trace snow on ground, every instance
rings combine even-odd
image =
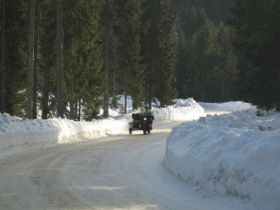
[[[165,162],[168,168],[176,175],[187,182],[192,184],[196,187],[197,191],[202,193],[207,192],[207,196],[215,196],[227,194],[239,197],[253,202],[260,209],[280,209],[280,129],[280,114],[273,112],[261,117],[256,116],[256,109],[252,108],[243,111],[239,111],[229,114],[201,117],[197,121],[182,123],[180,126],[174,127],[167,141]],[[231,104],[227,104],[230,111]]]
[[[218,110],[223,111],[237,111],[246,110],[252,108],[252,106],[250,104],[241,102],[242,101],[238,101],[236,102],[215,103],[207,103],[199,102],[199,105],[203,107],[203,108],[210,109]]]
[[[264,113],[262,117],[257,117],[255,108],[246,103],[240,102],[232,102],[217,104],[198,103],[191,99],[183,100],[178,98],[175,105],[162,109],[153,109],[155,117],[155,124],[168,121],[191,121],[183,122],[180,126],[174,127],[167,141],[165,158],[164,163],[174,174],[190,184],[194,185],[198,192],[205,193],[205,196],[213,197],[226,194],[241,197],[245,202],[249,200],[257,204],[260,209],[279,209],[280,203],[280,140],[280,113]],[[5,114],[0,115],[0,158],[22,151],[27,151],[34,148],[59,144],[93,140],[107,135],[128,133],[128,123],[131,119],[131,114],[120,115],[111,110],[111,118],[100,120],[95,120],[91,122],[78,122],[57,118],[45,120],[21,120]],[[234,111],[233,113],[221,115],[205,115],[204,109]]]
[[[0,115],[0,158],[15,152],[31,149],[42,146],[46,146],[55,144],[70,143],[80,141],[86,141],[91,140],[109,135],[125,133],[128,133],[128,122],[132,120],[131,114],[122,115],[118,115],[116,111],[110,110],[111,115],[109,118],[101,120],[95,120],[91,122],[78,122],[70,120],[58,118],[43,120],[39,119],[31,120],[19,120],[7,114]],[[168,121],[179,120],[197,119],[204,113],[204,109],[192,99],[185,100],[178,100],[175,106],[171,106],[163,109],[153,109],[155,118],[155,124]],[[127,104],[131,107],[131,102]]]

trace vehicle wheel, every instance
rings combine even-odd
[[[132,129],[129,129],[129,134],[132,134]]]

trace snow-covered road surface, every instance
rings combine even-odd
[[[190,186],[166,170],[162,161],[164,157],[166,143],[166,139],[170,132],[172,127],[180,123],[174,123],[156,127],[150,135],[143,135],[140,131],[136,131],[131,135],[122,135],[110,136],[102,139],[89,142],[55,146],[37,150],[30,151],[24,154],[15,155],[0,161],[0,202],[1,210],[38,210],[45,209],[49,210],[64,209],[86,210],[91,209],[125,209],[142,210],[146,209],[187,210],[206,210],[228,209],[248,210],[252,208],[236,198],[228,197],[216,198],[199,194]]]

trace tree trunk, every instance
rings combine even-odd
[[[225,86],[225,79],[223,76],[222,87],[221,100],[222,104],[224,102],[224,98]]]
[[[70,97],[70,114],[69,118],[73,120],[75,119],[74,116],[74,101],[73,97],[74,93],[74,83],[72,77],[71,79],[71,93],[72,97]]]
[[[81,99],[79,99],[78,112],[78,121],[81,121]]]
[[[16,93],[15,86],[13,85],[11,85],[9,89],[10,90],[7,90],[8,93],[6,94],[9,94],[9,98],[7,102],[7,110],[8,108],[7,112],[11,115],[12,115],[12,116],[16,114],[15,106],[16,102]]]
[[[125,115],[127,112],[127,94],[125,94],[125,98],[124,111]]]
[[[26,111],[26,117],[30,119],[32,118],[32,113],[33,93],[33,68],[34,48],[34,29],[35,9],[35,0],[29,0],[29,17],[28,36],[28,50],[27,59],[28,59],[27,63],[28,67],[27,80],[27,92]]]
[[[78,118],[78,102],[79,101],[75,100],[74,105],[74,116],[75,122]]]
[[[47,119],[48,117],[49,110],[48,106],[49,90],[49,77],[50,77],[48,68],[43,69],[45,70],[43,80],[43,90],[42,107],[42,119]]]
[[[37,46],[38,42],[36,42],[34,46],[34,61],[33,82],[33,98],[32,113],[32,117],[33,119],[37,119],[37,93],[38,79],[37,68],[38,64],[37,53]]]
[[[64,115],[63,108],[64,110],[63,103],[63,51],[62,32],[62,0],[57,0],[57,56],[56,54],[57,58],[57,117],[59,117],[63,118],[63,113]]]
[[[104,98],[103,117],[106,118],[109,116],[109,72],[110,64],[109,66],[110,59],[109,61],[110,41],[110,21],[108,16],[106,16],[105,24],[105,28],[104,53],[104,62],[105,80],[105,91]],[[104,9],[108,11],[110,10],[110,0],[106,0],[106,4]]]
[[[2,0],[2,26],[1,47],[2,47],[1,54],[1,113],[4,113],[6,110],[6,99],[5,95],[6,93],[5,88],[6,90],[5,83],[5,25],[6,21],[5,7],[5,0]]]
[[[104,103],[104,108],[103,117],[106,118],[109,116],[109,32],[108,32],[109,30],[106,25],[105,34],[105,42],[104,57],[104,61],[105,79],[105,86]]]

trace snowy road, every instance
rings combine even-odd
[[[17,155],[0,161],[0,204],[1,210],[38,210],[73,209],[77,210],[98,209],[127,209],[140,210],[148,209],[185,210],[248,209],[248,207],[233,198],[220,198],[206,197],[199,194],[192,188],[168,172],[162,163],[165,150],[166,139],[175,123],[157,127],[150,135],[145,136],[139,131],[129,135],[120,135],[107,137],[100,140],[52,147],[31,151],[25,154]]]

